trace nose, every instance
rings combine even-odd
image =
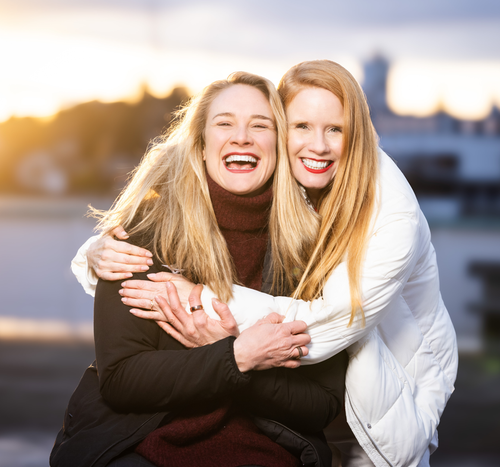
[[[234,130],[231,136],[231,144],[242,146],[246,146],[251,145],[253,141],[246,125],[239,125],[235,126]]]
[[[321,131],[319,131],[314,133],[309,144],[309,150],[317,155],[321,155],[329,152],[329,146],[326,140],[325,134]]]

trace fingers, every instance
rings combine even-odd
[[[279,314],[275,312],[273,312],[263,318],[262,317],[262,321],[267,322],[274,324],[278,324],[282,323],[285,317],[285,316]]]
[[[164,321],[169,324],[176,329],[180,329],[181,324],[178,319],[176,315],[173,313],[172,308],[164,297],[160,295],[156,296],[156,301],[163,315],[164,319],[159,321]]]
[[[158,326],[164,331],[187,348],[195,348],[195,345],[186,339],[185,340],[184,336],[180,333],[173,327],[169,324],[165,322],[159,321],[157,321]]]
[[[127,297],[122,297],[121,301],[126,305],[131,307],[138,308],[149,311],[152,311],[151,306],[151,300],[155,300],[154,299],[135,299]],[[158,303],[157,299],[156,303]],[[156,319],[158,318],[154,318],[152,319]]]
[[[151,260],[152,255],[149,251],[122,241],[117,241],[109,237],[103,242],[101,259],[103,260],[112,261],[125,264],[141,264],[152,265],[153,263],[152,258]]]
[[[213,297],[212,301],[212,305],[215,311],[221,319],[223,321],[229,321],[234,320],[234,317],[231,312],[228,306],[224,303]]]
[[[139,318],[160,321],[165,321],[165,317],[163,313],[162,312],[154,311],[148,311],[141,309],[133,308],[129,310],[130,312],[131,313]]]
[[[126,295],[135,298],[143,298],[143,296],[147,298],[150,296],[148,295],[142,295],[142,291],[146,293],[150,292],[155,294],[160,293],[164,293],[166,289],[164,283],[154,283],[147,280],[128,280],[120,285],[125,289]]]
[[[115,228],[109,233],[113,236],[122,240],[125,240],[129,238],[129,236],[126,232],[124,228],[121,226],[119,226]]]
[[[202,305],[201,298],[201,294],[203,290],[203,286],[201,284],[197,284],[192,290],[188,298],[188,300],[190,307],[194,307]]]
[[[180,302],[175,285],[168,281],[165,285],[167,289],[168,296],[172,313],[184,328],[192,328],[192,320],[190,315],[185,311]],[[175,327],[179,328],[178,326]]]
[[[179,278],[180,276],[177,274],[170,273],[164,272],[161,272],[157,273],[152,273],[147,275],[149,280],[156,282],[165,282],[174,280]]]
[[[133,276],[134,275],[130,272],[116,273],[110,272],[96,271],[97,275],[102,279],[109,281],[115,281],[127,279]]]
[[[134,272],[143,272],[148,270],[149,266],[137,264],[137,265],[128,264],[112,261],[107,260],[99,259],[96,263],[95,267],[96,273],[100,273],[102,278],[105,279],[104,275],[108,273],[115,274],[122,274],[126,273],[129,275],[124,278],[131,277]]]
[[[291,359],[292,358],[299,360],[303,357],[307,355],[308,355],[309,351],[308,347],[304,346],[298,346],[293,350]]]
[[[298,334],[303,333],[307,330],[307,325],[304,321],[298,320],[287,323],[283,323],[284,329],[288,330],[291,334]]]
[[[213,308],[220,318],[223,327],[233,336],[238,337],[240,333],[237,323],[227,304],[224,303],[213,297],[212,302]]]

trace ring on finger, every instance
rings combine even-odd
[[[299,354],[297,358],[296,356],[296,359],[301,359],[303,356],[303,352],[301,347],[299,346],[297,346],[296,349],[297,349]]]
[[[202,310],[204,309],[203,305],[195,305],[197,306],[193,306],[190,308],[191,312],[198,311],[198,310]]]
[[[155,304],[154,299],[151,299],[150,310],[153,311],[154,305]]]

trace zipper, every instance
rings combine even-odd
[[[371,443],[374,448],[379,454],[387,463],[389,466],[394,467],[391,463],[386,457],[380,450],[370,435],[365,428],[364,424],[359,418],[350,401],[350,397],[349,396],[348,400],[350,406],[355,416],[363,430],[371,442]],[[346,393],[349,395],[349,394],[346,387]]]

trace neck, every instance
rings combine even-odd
[[[251,197],[242,197],[229,192],[217,185],[207,174],[208,185],[214,210],[220,230],[226,241],[227,246],[235,267],[238,279],[245,286],[258,290],[262,288],[262,276],[265,256],[267,250],[269,213],[272,202],[272,190],[271,186],[264,193]]]

